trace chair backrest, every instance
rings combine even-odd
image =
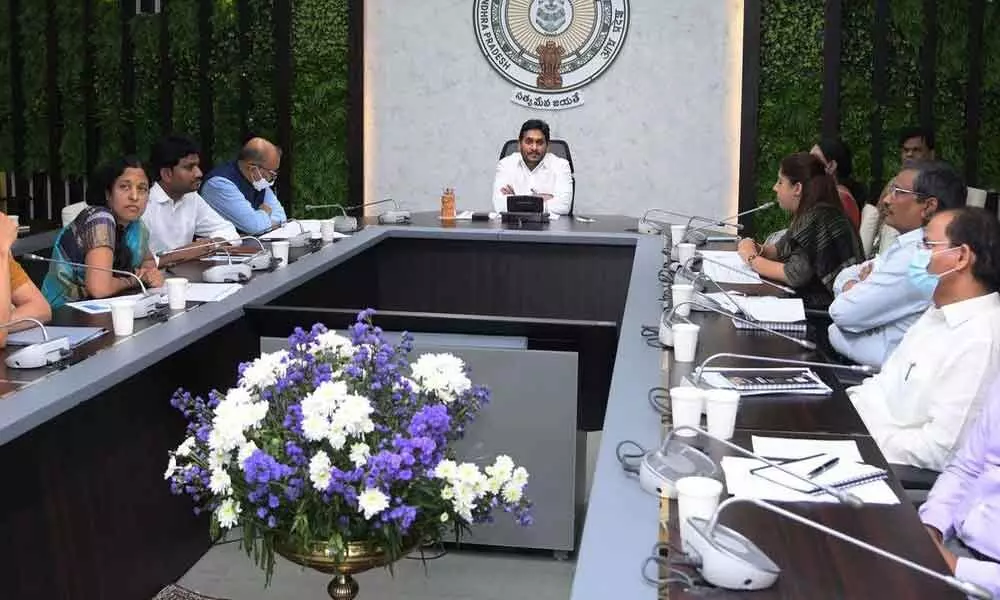
[[[566,160],[569,164],[572,176],[572,194],[569,215],[572,216],[575,203],[575,170],[568,144],[565,140],[557,139],[550,139],[548,146],[548,151],[557,156]],[[499,158],[502,159],[519,151],[519,140],[512,139],[505,142],[502,148]]]

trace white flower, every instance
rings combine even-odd
[[[188,436],[175,451],[176,456],[184,457],[189,456],[191,452],[194,448],[196,442],[194,436]]]
[[[449,520],[449,516],[448,513],[442,513],[440,517],[440,522],[445,523]]]
[[[471,382],[465,373],[463,360],[451,354],[442,353],[440,354],[422,354],[411,367],[413,378],[422,388],[438,396],[441,401],[447,404],[455,400],[457,396],[471,389]]]
[[[331,352],[335,353],[337,357],[344,359],[353,357],[355,349],[350,339],[340,335],[333,331],[328,331],[318,335],[309,350],[313,354],[317,354],[323,352]]]
[[[178,466],[175,458],[172,454],[169,459],[167,468],[163,478],[168,481],[174,474],[177,470]]]
[[[335,412],[331,421],[334,428],[344,430],[346,434],[356,436],[374,431],[374,423],[370,417],[374,409],[368,399],[362,396],[352,394],[348,394]]]
[[[517,467],[513,471],[509,480],[504,485],[502,489],[502,495],[505,502],[510,503],[518,503],[521,499],[523,495],[523,490],[528,481],[528,471],[523,467]]]
[[[311,441],[320,441],[326,438],[330,432],[330,420],[345,396],[349,395],[346,383],[342,381],[325,381],[301,401],[301,406],[303,418],[303,435]]]
[[[323,451],[319,451],[311,459],[309,465],[309,476],[314,488],[321,492],[325,491],[329,485],[331,478],[331,471],[332,465],[329,456]]]
[[[220,468],[218,469],[211,469],[210,476],[209,488],[215,495],[228,495],[232,489],[231,484],[232,484],[230,476],[225,469]]]
[[[493,494],[498,494],[510,478],[514,467],[514,462],[508,455],[499,455],[496,459],[493,465],[485,468],[485,471],[489,477],[487,484],[488,491]]]
[[[262,389],[274,384],[285,373],[287,366],[283,362],[288,353],[285,349],[272,353],[263,353],[244,369],[240,382],[240,387],[247,389],[255,388]]]
[[[356,467],[359,468],[365,466],[370,455],[370,447],[364,443],[356,443],[351,446],[350,451],[349,458]]]
[[[266,415],[268,410],[268,403],[264,401],[256,401],[250,393],[241,388],[233,388],[227,392],[226,397],[220,401],[215,411],[208,443],[211,450],[227,452],[235,449],[246,443],[244,432],[259,425]]]
[[[389,507],[389,497],[378,489],[370,488],[366,488],[358,497],[359,508],[361,509],[366,520],[370,520],[384,510]]]
[[[215,511],[215,516],[220,526],[224,529],[230,529],[238,523],[238,517],[241,513],[241,506],[239,502],[231,498],[226,498]]]
[[[457,464],[451,460],[446,459],[439,462],[434,472],[436,477],[450,481],[457,476]]]

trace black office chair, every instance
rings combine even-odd
[[[550,139],[548,146],[548,151],[557,156],[566,160],[569,164],[571,171],[572,192],[570,209],[568,214],[572,217],[575,204],[575,170],[569,146],[565,140],[555,139]],[[504,143],[501,151],[499,159],[502,159],[519,151],[519,140],[515,139],[511,139]]]
[[[890,468],[904,490],[907,497],[918,508],[926,499],[940,472],[930,469],[919,468],[908,465],[890,463]]]

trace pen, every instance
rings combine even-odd
[[[812,470],[805,476],[810,479],[811,479],[823,473],[831,468],[836,465],[839,461],[839,457],[834,457]]]

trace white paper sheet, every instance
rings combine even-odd
[[[800,322],[806,319],[802,298],[779,298],[771,296],[733,296],[733,301],[737,303],[743,312],[759,322],[778,322],[783,323]]]
[[[67,303],[66,305],[89,314],[102,314],[111,312],[110,302],[115,300],[132,299],[142,298],[142,294],[131,294],[133,295],[118,296],[113,298],[103,299],[93,299]]]
[[[727,456],[722,458],[721,464],[725,475],[727,491],[733,496],[753,498],[782,502],[838,502],[836,498],[828,494],[809,494],[790,489],[761,477],[754,476],[750,471],[755,468],[764,466],[763,462],[748,458]],[[867,504],[898,504],[899,500],[885,480],[877,480],[849,488],[845,490]]]
[[[760,277],[746,265],[736,251],[721,251],[703,250],[698,253],[707,260],[702,262],[702,270],[707,276],[720,283],[749,284],[756,284],[761,282]]]
[[[762,456],[795,459],[822,453],[836,456],[845,461],[862,462],[863,460],[855,440],[846,440],[802,439],[795,438],[773,437],[751,435],[753,453]]]
[[[204,283],[196,282],[194,283],[189,283],[186,292],[186,300],[196,302],[212,302],[219,301],[239,291],[243,285],[236,283]]]

